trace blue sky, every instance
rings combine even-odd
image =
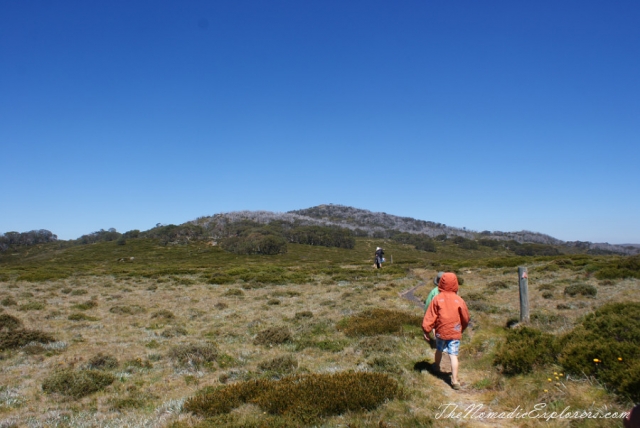
[[[537,231],[562,239],[617,243],[640,243],[640,5],[637,1],[452,1],[167,1],[32,1],[0,3],[0,138],[1,184],[0,232],[48,229],[67,240],[103,228],[148,230],[157,223],[178,224],[205,215],[238,210],[287,211],[330,202],[476,230]]]

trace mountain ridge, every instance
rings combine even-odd
[[[322,204],[313,207],[285,212],[257,211],[235,211],[199,217],[181,224],[200,226],[215,240],[221,225],[230,224],[245,220],[266,224],[276,221],[305,226],[336,226],[349,229],[359,236],[369,236],[379,238],[387,238],[395,232],[423,235],[433,238],[440,237],[460,237],[471,240],[487,239],[499,241],[514,241],[521,244],[540,244],[560,246],[584,252],[605,254],[610,253],[630,255],[640,254],[640,244],[617,245],[606,243],[595,243],[587,241],[563,241],[546,234],[524,230],[513,232],[491,231],[486,230],[479,232],[435,222],[400,216],[337,204]],[[35,230],[28,232],[7,232],[0,235],[0,251],[4,251],[13,246],[25,246],[58,240],[56,235],[46,230]],[[70,241],[91,240],[91,235],[114,234],[113,240],[121,236],[112,228],[107,231],[103,230]],[[136,236],[141,231],[130,231],[124,234],[125,238]],[[145,233],[167,226],[159,224]]]

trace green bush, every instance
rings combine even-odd
[[[573,284],[565,287],[564,294],[573,297],[580,295],[588,297],[595,297],[597,293],[597,288],[589,284],[579,283],[577,284]]]
[[[236,236],[224,239],[221,243],[221,247],[227,251],[238,254],[251,254],[272,255],[283,254],[287,252],[287,242],[282,236],[264,235],[260,233],[254,233],[247,236]]]
[[[501,368],[502,373],[509,375],[528,373],[535,369],[553,363],[558,352],[557,344],[554,338],[551,334],[544,333],[529,327],[523,327],[508,331],[506,340],[499,348],[494,359],[493,364]]]
[[[351,230],[344,228],[328,226],[298,226],[285,233],[285,237],[292,243],[320,246],[353,249],[355,246],[355,237]]]
[[[395,398],[399,392],[398,383],[386,374],[378,373],[351,372],[332,374],[313,374],[292,376],[277,380],[254,380],[236,383],[213,390],[207,390],[187,400],[182,410],[204,417],[210,417],[229,412],[245,403],[256,403],[262,410],[271,415],[286,415],[298,421],[301,425],[312,424],[324,417],[344,414],[348,412],[360,412],[374,409],[388,400]]]
[[[596,278],[603,280],[608,279],[640,278],[640,255],[611,259],[595,273]]]
[[[32,342],[36,342],[45,344],[55,341],[54,337],[47,333],[38,330],[14,329],[15,330],[0,332],[0,351],[8,349],[15,349],[26,345]]]
[[[178,345],[172,348],[168,354],[169,358],[175,361],[178,366],[199,368],[208,364],[216,361],[218,355],[218,351],[215,345],[209,342],[203,343],[193,343]]]
[[[83,289],[73,289],[70,294],[73,296],[84,295],[88,294],[87,290]]]
[[[56,393],[78,399],[104,389],[115,381],[115,377],[112,374],[101,371],[88,369],[90,370],[64,370],[55,372],[46,378],[42,384],[42,390],[46,393]]]
[[[382,309],[377,308],[364,311],[353,316],[342,319],[337,325],[337,329],[346,335],[351,337],[362,336],[372,336],[382,334],[395,333],[401,331],[404,325],[420,326],[422,322],[423,317],[399,311]]]
[[[594,376],[614,391],[635,401],[640,399],[640,302],[618,303],[604,305],[593,313],[585,317],[583,322],[571,332],[566,334],[560,340],[563,350],[558,360],[568,372],[580,375],[584,373],[589,376]]]
[[[21,320],[11,315],[7,314],[0,314],[0,331],[11,331],[19,329],[23,324]]]

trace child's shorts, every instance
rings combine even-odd
[[[436,338],[436,349],[439,351],[447,353],[447,354],[457,356],[459,352],[460,340],[455,339],[449,340],[445,340]]]

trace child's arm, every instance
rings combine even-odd
[[[422,326],[423,331],[425,340],[429,340],[428,339],[429,332],[434,328],[437,315],[433,299],[427,310],[423,319]]]
[[[462,329],[463,333],[464,331],[468,326],[470,319],[470,317],[468,309],[464,300],[462,304],[459,308],[459,314],[461,322]]]

